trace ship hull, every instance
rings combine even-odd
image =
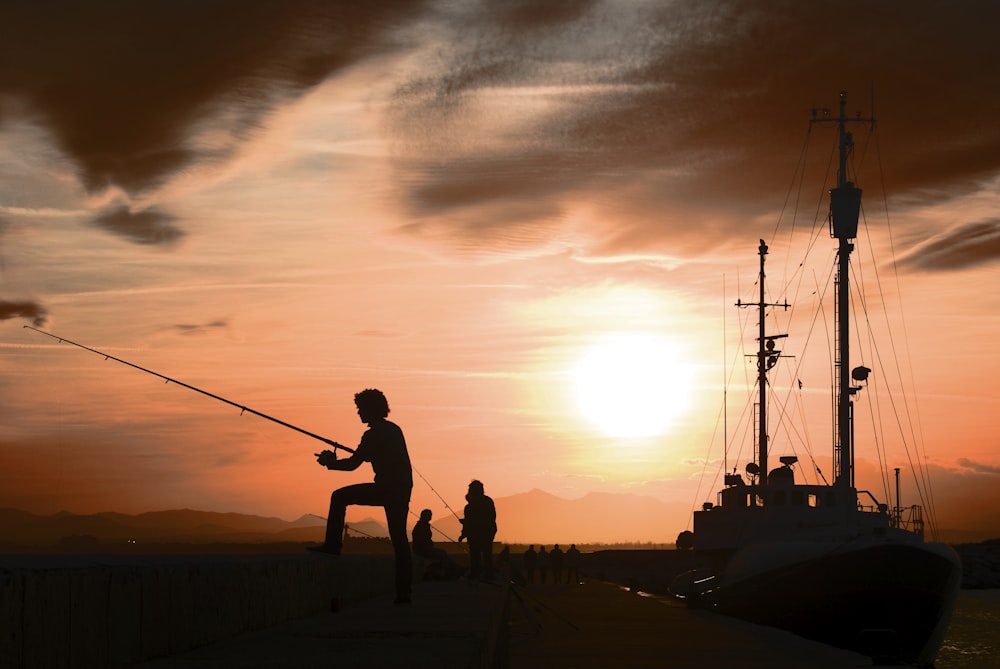
[[[712,579],[710,588],[690,600],[693,605],[755,623],[783,629],[803,637],[870,656],[881,661],[901,662],[917,666],[930,666],[939,648],[952,611],[960,582],[961,567],[957,557],[949,547],[938,544],[901,544],[883,543],[843,549],[756,572],[744,572],[740,577]],[[770,551],[782,551],[781,544],[775,544]],[[766,558],[766,552],[759,552],[755,559]]]

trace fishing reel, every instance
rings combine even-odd
[[[333,447],[333,451],[328,449],[318,453],[313,453],[317,458],[317,462],[323,466],[329,468],[330,466],[338,461],[337,452],[338,449],[344,449],[344,447],[337,442],[329,441],[325,442]]]

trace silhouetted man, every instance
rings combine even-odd
[[[493,500],[485,494],[483,483],[474,479],[469,485],[466,497],[467,503],[464,510],[463,529],[459,539],[467,538],[469,542],[470,558],[469,579],[479,578],[488,579],[492,573],[492,545],[497,531],[495,506]]]
[[[412,469],[403,433],[397,425],[387,420],[389,406],[383,393],[375,389],[366,389],[356,394],[354,398],[360,420],[369,426],[356,450],[350,457],[338,460],[334,451],[325,450],[316,455],[318,463],[331,470],[354,471],[364,462],[370,462],[375,475],[374,482],[346,486],[332,492],[324,544],[310,550],[339,556],[342,546],[342,536],[347,505],[384,506],[390,538],[395,552],[396,589],[396,604],[409,603],[412,577],[412,561],[406,528],[412,485]]]

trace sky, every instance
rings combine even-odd
[[[854,312],[877,320],[898,308],[883,350],[859,334],[855,359],[876,371],[858,400],[857,484],[885,497],[879,466],[919,470],[902,478],[903,503],[931,503],[938,527],[1000,534],[1000,398],[995,337],[1000,328],[1000,124],[1000,45],[995,38],[1000,5],[984,2],[642,1],[391,1],[372,3],[114,0],[100,3],[5,3],[0,12],[0,505],[42,513],[197,509],[284,517],[325,513],[330,489],[371,478],[370,469],[330,473],[314,462],[320,441],[23,327],[38,327],[353,447],[364,430],[352,406],[355,391],[381,388],[407,439],[416,473],[413,506],[461,510],[467,483],[479,478],[494,498],[540,489],[571,500],[593,492],[649,496],[691,510],[712,499],[723,469],[739,472],[754,451],[746,401],[756,315],[734,303],[755,300],[758,240],[768,240],[768,300],[795,305],[769,315],[768,326],[791,327],[772,385],[780,421],[803,415],[803,433],[771,423],[772,456],[796,453],[804,476],[831,475],[829,373],[805,360],[806,339],[828,368],[834,243],[827,232],[825,195],[836,133],[820,120],[847,90],[849,114],[878,121],[856,124],[851,176],[866,193]],[[649,519],[650,538],[674,537],[689,520],[682,515]],[[902,400],[870,406],[868,397],[899,379]],[[898,439],[871,428],[868,413],[905,428]]]

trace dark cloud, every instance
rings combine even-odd
[[[899,266],[931,271],[953,271],[1000,260],[1000,219],[991,219],[961,226],[940,237],[918,247],[900,261]]]
[[[185,233],[173,225],[174,217],[155,208],[151,208],[137,212],[132,212],[128,207],[123,205],[99,215],[93,220],[94,224],[114,234],[125,238],[135,243],[147,245],[170,245],[176,243]]]
[[[132,193],[153,188],[196,161],[224,157],[246,133],[256,127],[274,106],[295,97],[366,55],[389,49],[393,29],[420,9],[422,3],[406,0],[372,3],[335,3],[322,0],[302,0],[288,3],[248,0],[178,0],[170,2],[139,2],[113,0],[97,3],[4,3],[0,16],[0,99],[16,100],[36,116],[35,120],[49,130],[58,147],[77,164],[83,185],[95,192],[115,184]],[[198,126],[229,134],[231,142],[204,148],[192,142],[192,133]],[[5,109],[0,104],[0,123]]]
[[[1000,5],[965,0],[956,3],[847,1],[833,11],[823,5],[792,0],[718,0],[674,3],[558,3],[564,11],[540,15],[539,31],[525,29],[532,14],[522,10],[461,17],[440,69],[400,86],[393,118],[397,136],[411,142],[416,135],[429,159],[421,165],[411,150],[399,173],[407,175],[410,230],[443,237],[490,240],[504,227],[551,220],[553,202],[594,204],[612,225],[602,232],[606,252],[671,242],[706,248],[706,229],[724,241],[750,218],[780,208],[808,129],[811,108],[836,107],[840,90],[850,91],[848,113],[869,114],[873,105],[882,130],[877,134],[880,162],[876,163],[863,126],[858,128],[855,160],[861,185],[884,180],[888,193],[909,204],[943,200],[977,190],[1000,171],[1000,128],[991,117],[1000,104],[1000,76],[991,64],[1000,61],[1000,43],[992,33],[1000,17]],[[817,126],[810,131],[820,139],[810,156],[825,165],[834,137]],[[481,205],[499,200],[538,205],[535,217],[523,207],[505,207],[485,216]],[[521,112],[529,102],[535,106],[512,131],[493,121]],[[500,101],[497,91],[522,91]],[[490,102],[511,108],[481,109]],[[651,221],[650,209],[664,214]]]
[[[978,473],[996,474],[1000,474],[1000,467],[991,465],[981,464],[965,458],[960,458],[957,463],[962,467],[973,470]]]
[[[47,311],[45,307],[37,302],[25,300],[21,301],[10,301],[0,300],[0,320],[8,320],[14,318],[24,318],[30,320],[33,325],[40,327],[45,325],[47,321]]]
[[[992,117],[1000,104],[1000,42],[994,35],[1000,4],[963,0],[942,4],[934,0],[847,0],[836,7],[798,0],[683,0],[669,3],[622,0],[487,0],[459,3],[400,1],[370,3],[222,0],[151,3],[113,0],[94,4],[6,3],[0,13],[0,101],[0,116],[27,109],[77,167],[83,184],[94,192],[116,185],[131,193],[149,191],[193,164],[227,158],[276,108],[344,69],[425,42],[420,73],[399,81],[385,125],[396,147],[397,187],[410,219],[405,230],[460,248],[538,248],[551,242],[570,211],[584,209],[594,217],[587,230],[594,254],[665,248],[672,253],[700,253],[744,230],[746,221],[781,207],[813,107],[835,107],[840,90],[850,91],[849,111],[871,112],[874,85],[879,162],[859,126],[855,162],[861,187],[881,181],[900,207],[944,201],[983,188],[1000,170],[1000,127]],[[127,238],[151,244],[172,227],[165,219],[142,235],[142,220],[123,221]],[[809,164],[821,175],[833,136],[817,127]]]
[[[487,0],[483,5],[483,9],[489,12],[496,23],[513,30],[532,30],[537,31],[565,25],[579,19],[595,6],[601,4],[595,0]]]

